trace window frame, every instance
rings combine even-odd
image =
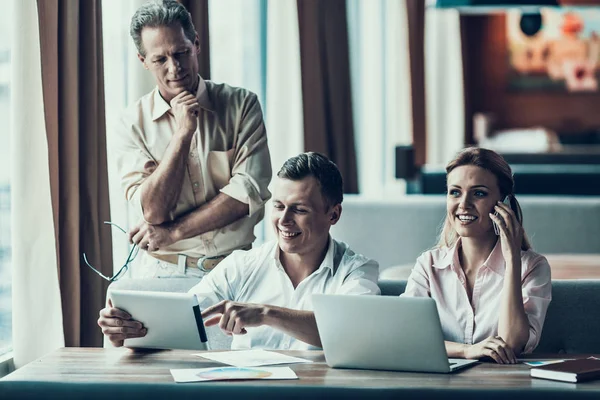
[[[6,353],[0,356],[0,378],[1,378],[9,374],[15,370],[14,361],[14,354],[11,346],[9,351]]]

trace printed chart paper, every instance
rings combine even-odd
[[[239,367],[218,367],[216,368],[186,369],[171,369],[170,371],[175,381],[179,383],[227,380],[254,380],[258,379],[275,380],[283,380],[298,379],[297,375],[288,367],[261,367],[257,368]]]

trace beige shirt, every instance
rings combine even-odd
[[[272,175],[266,134],[260,105],[256,95],[250,91],[204,80],[200,77],[197,92],[197,97],[201,108],[198,117],[198,127],[194,135],[189,152],[186,172],[178,201],[171,215],[172,220],[208,202],[220,192],[249,205],[249,215],[225,227],[177,242],[156,253],[160,254],[183,254],[193,257],[225,255],[236,249],[250,245],[254,240],[253,228],[264,216],[264,203],[272,196],[267,188]],[[156,87],[152,92],[144,96],[124,112],[117,125],[116,145],[114,149],[119,173],[126,198],[143,219],[143,213],[139,188],[159,164],[176,129],[176,123],[169,104],[162,97]]]
[[[313,311],[312,294],[380,295],[378,284],[379,267],[377,262],[354,252],[344,243],[330,238],[327,253],[319,268],[303,280],[295,288],[280,262],[278,241],[271,241],[249,251],[237,251],[231,254],[189,291],[197,295],[202,309],[223,300],[229,300],[245,303],[264,304],[298,310]],[[247,335],[233,335],[232,349],[249,349],[310,350],[314,347],[270,326],[246,327]]]
[[[496,336],[498,332],[498,323],[501,295],[503,288],[505,269],[505,264],[499,239],[493,250],[477,273],[473,289],[472,303],[467,295],[466,278],[459,261],[458,252],[460,240],[451,248],[437,248],[423,253],[418,259],[408,280],[406,290],[402,296],[415,297],[431,297],[436,301],[445,340],[461,343],[475,344],[490,336]],[[529,323],[529,338],[522,353],[531,353],[539,342],[547,309],[551,300],[551,273],[549,264],[545,257],[531,250],[521,251],[522,294],[524,307]]]

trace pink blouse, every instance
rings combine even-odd
[[[505,270],[505,264],[499,240],[485,262],[477,273],[472,294],[472,304],[469,300],[466,285],[466,277],[459,263],[458,252],[459,241],[451,248],[437,248],[423,253],[418,259],[409,277],[406,289],[402,296],[419,297],[431,297],[436,301],[445,340],[455,342],[469,344],[477,343],[488,337],[497,335],[500,304]],[[522,269],[522,293],[525,311],[529,321],[529,337],[523,352],[530,353],[538,345],[547,309],[551,299],[551,273],[549,264],[545,257],[532,251],[521,251]]]

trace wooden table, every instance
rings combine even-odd
[[[284,351],[283,353],[311,360],[315,363],[288,365],[298,374],[299,380],[281,381],[240,381],[175,384],[169,370],[173,368],[198,368],[222,366],[218,363],[195,356],[193,351],[171,351],[135,352],[127,349],[63,348],[25,366],[0,380],[0,385],[7,381],[31,381],[80,383],[88,382],[117,384],[121,383],[166,384],[173,390],[184,387],[188,390],[199,390],[215,384],[222,388],[258,388],[266,394],[271,390],[287,390],[301,387],[314,386],[328,390],[339,388],[352,388],[360,393],[361,389],[381,389],[384,394],[386,389],[437,391],[459,392],[498,395],[499,391],[510,397],[524,396],[528,398],[562,393],[569,396],[592,395],[600,397],[600,380],[575,384],[530,378],[528,366],[523,364],[511,365],[499,365],[492,363],[479,363],[474,366],[453,374],[415,373],[365,370],[331,369],[325,363],[323,353],[319,351],[300,352],[296,351]],[[369,390],[370,395],[380,392]]]

